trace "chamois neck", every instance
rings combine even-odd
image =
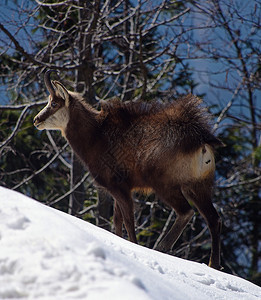
[[[69,121],[66,128],[65,133],[66,138],[77,155],[87,164],[86,157],[88,157],[93,149],[99,128],[97,118],[99,114],[98,111],[94,110],[91,106],[81,101],[74,101],[74,103],[70,103],[69,110]]]

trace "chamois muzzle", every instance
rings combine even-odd
[[[36,128],[39,124],[40,123],[39,118],[38,116],[35,116],[33,120],[33,123]]]
[[[37,129],[41,130],[41,124],[45,122],[47,118],[48,119],[50,115],[50,109],[47,104],[47,106],[46,106],[34,117],[33,121],[34,125]]]

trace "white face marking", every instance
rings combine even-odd
[[[69,116],[68,109],[65,107],[61,107],[63,108],[58,109],[55,113],[51,115],[44,121],[40,123],[37,127],[37,128],[41,130],[45,129],[50,130],[60,130],[64,131],[66,128],[69,120]]]
[[[40,130],[45,130],[43,129],[52,130],[60,130],[64,132],[67,126],[69,119],[69,112],[67,107],[60,101],[53,101],[50,97],[48,104],[39,112],[35,118],[35,126]]]

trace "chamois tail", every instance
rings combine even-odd
[[[170,126],[170,135],[173,131],[173,142],[179,145],[181,151],[187,152],[194,151],[202,145],[207,144],[214,148],[219,147],[224,145],[212,132],[209,115],[206,110],[200,107],[202,100],[192,95],[188,95],[179,99],[168,107],[165,112],[168,114],[168,118]]]

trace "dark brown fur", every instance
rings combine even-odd
[[[118,100],[102,104],[100,113],[93,109],[84,102],[79,100],[73,93],[69,93],[69,121],[64,133],[71,146],[88,168],[98,184],[104,187],[115,198],[114,223],[117,235],[122,236],[122,227],[124,223],[131,241],[136,242],[134,222],[133,203],[131,196],[133,190],[151,189],[166,203],[176,211],[177,216],[175,224],[157,247],[161,251],[169,251],[178,238],[193,215],[193,211],[188,202],[193,202],[207,222],[212,238],[212,249],[210,261],[210,266],[220,269],[220,236],[221,224],[220,219],[211,201],[214,173],[214,163],[212,155],[212,148],[222,143],[211,133],[207,112],[200,107],[200,100],[192,95],[187,96],[168,104],[155,103],[151,104],[138,102],[122,103]],[[204,152],[212,158],[201,162],[200,158],[204,156]],[[200,170],[199,161],[204,166]],[[212,167],[208,169],[208,163],[212,163]]]

